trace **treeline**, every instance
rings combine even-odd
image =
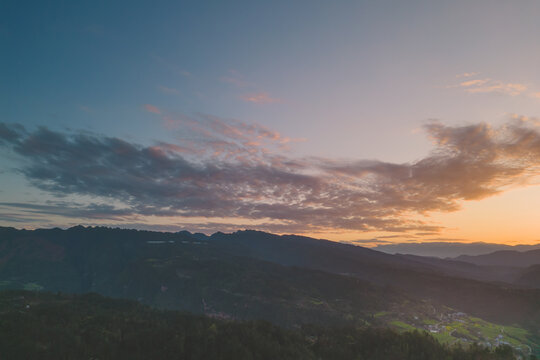
[[[203,359],[230,360],[254,359],[327,359],[331,360],[360,359],[419,359],[467,360],[514,359],[511,347],[501,347],[493,351],[477,346],[465,348],[443,346],[427,333],[414,332],[399,334],[387,329],[365,328],[329,328],[308,326],[295,330],[287,330],[262,321],[239,322],[219,320],[172,311],[159,311],[132,301],[109,299],[96,294],[71,295],[17,291],[0,292],[0,358],[13,360],[22,359],[131,359],[183,359],[190,360]]]

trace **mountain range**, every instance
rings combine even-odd
[[[467,262],[482,266],[502,266],[523,268],[531,266],[536,264],[540,264],[540,249],[521,252],[509,250],[498,251],[487,254],[479,255],[475,256],[463,255],[456,257],[455,260]]]
[[[424,242],[380,244],[372,248],[379,251],[391,254],[404,254],[433,257],[446,258],[455,258],[462,255],[473,256],[482,255],[498,251],[506,250],[511,251],[522,252],[531,250],[540,249],[540,243],[531,245],[510,245],[480,242],[469,243],[446,241],[436,241],[432,242]]]
[[[469,259],[444,259],[406,255],[393,255],[358,246],[292,235],[280,235],[248,230],[227,234],[218,232],[210,236],[186,232],[170,233],[78,226],[65,230],[57,229],[19,230],[12,228],[0,228],[0,289],[19,289],[74,293],[95,292],[112,297],[132,299],[158,308],[188,311],[217,318],[238,320],[263,319],[285,327],[296,328],[308,323],[325,325],[388,326],[399,329],[415,328],[430,331],[442,341],[478,341],[491,344],[502,339],[521,351],[538,348],[540,341],[540,285],[537,280],[539,266],[519,267],[498,263],[478,264]]]

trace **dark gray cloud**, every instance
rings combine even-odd
[[[94,203],[86,204],[64,201],[57,201],[53,202],[49,201],[44,204],[38,204],[15,202],[0,202],[0,216],[5,216],[9,215],[2,209],[12,209],[24,212],[26,214],[37,216],[43,214],[57,215],[70,218],[100,219],[119,220],[126,216],[133,214],[133,209],[119,209],[107,204],[96,204]]]
[[[269,151],[261,142],[287,143],[282,136],[262,127],[206,116],[197,119],[185,118],[180,122],[180,126],[191,126],[200,136],[196,146],[188,143],[174,144],[159,143],[154,146],[142,146],[116,138],[84,133],[66,133],[53,131],[45,127],[30,132],[19,125],[0,124],[0,146],[21,158],[19,172],[34,186],[57,196],[82,195],[97,199],[108,199],[123,206],[104,205],[98,200],[91,204],[60,203],[39,205],[5,203],[1,205],[27,212],[93,219],[111,219],[117,221],[133,221],[132,217],[142,215],[218,218],[240,218],[259,221],[258,229],[279,232],[306,232],[330,228],[348,230],[379,230],[436,234],[441,228],[413,216],[434,211],[455,211],[463,200],[480,199],[500,192],[511,186],[529,181],[538,173],[540,162],[540,134],[537,127],[518,119],[496,129],[484,124],[455,127],[446,126],[440,123],[429,123],[424,127],[435,146],[431,154],[416,162],[399,164],[376,161],[340,161],[319,158],[295,159]],[[208,226],[217,226],[213,229],[255,227],[247,221],[245,225],[216,223],[194,224],[198,231],[206,231]],[[200,153],[202,143],[206,149]]]
[[[26,216],[21,216],[20,214],[16,213],[12,213],[8,212],[0,211],[0,221],[8,222],[9,223],[14,224],[16,223],[27,224],[40,221],[43,219]]]

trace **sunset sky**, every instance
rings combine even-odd
[[[7,0],[0,4],[0,225],[21,228],[85,225],[101,225],[172,231],[184,229],[208,233],[249,228],[280,233],[293,233],[364,244],[409,241],[480,241],[511,244],[540,242],[540,23],[539,1],[242,1],[86,2],[28,2]]]

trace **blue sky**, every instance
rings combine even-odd
[[[149,147],[161,143],[208,147],[208,139],[201,139],[201,126],[195,133],[188,123],[193,120],[207,126],[218,123],[200,119],[211,115],[235,127],[250,124],[279,133],[280,139],[268,145],[276,152],[294,159],[318,158],[352,164],[365,159],[395,164],[414,164],[429,156],[435,145],[424,126],[434,119],[451,128],[485,123],[497,128],[517,119],[534,119],[540,111],[540,49],[536,40],[539,29],[540,2],[464,1],[445,2],[421,1],[272,1],[245,1],[95,2],[83,3],[52,1],[44,2],[5,1],[0,6],[0,122],[20,124],[30,133],[42,125],[64,136],[83,133],[97,137],[115,137],[131,143]],[[51,191],[22,171],[32,159],[8,147],[0,159],[5,170],[0,174],[3,202],[56,202],[62,197],[82,204],[118,201],[131,208],[123,197],[105,198],[101,192],[71,190]],[[290,227],[290,231],[347,238],[369,237],[397,229],[371,225],[361,228],[330,224],[325,229]],[[26,225],[68,225],[74,223],[135,223],[135,219],[68,219],[43,212],[40,219]],[[277,220],[259,212],[244,219],[208,219],[208,213],[196,218],[196,223],[214,223],[218,220],[230,224],[253,225],[252,221]],[[137,219],[147,225],[157,221],[182,227],[187,214],[186,209],[178,218]],[[456,213],[467,207],[467,197],[457,196],[459,209],[429,208],[429,214]],[[425,217],[425,209],[418,207],[390,217]],[[3,225],[9,225],[21,209],[5,208]],[[461,230],[454,235],[469,241],[476,232]],[[208,158],[194,152],[188,158],[195,162],[204,162]],[[505,183],[504,190],[498,182],[496,194],[506,193],[511,186]],[[526,165],[524,173],[535,170],[536,163]],[[448,228],[443,215],[437,227]],[[313,162],[302,173],[315,172]],[[515,184],[529,183],[533,180],[520,178]],[[528,228],[531,242],[535,228]],[[355,217],[351,207],[346,216]]]

